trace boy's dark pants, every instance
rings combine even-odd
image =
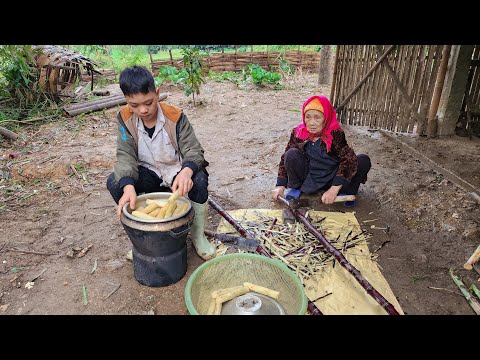
[[[171,188],[159,186],[163,182],[156,173],[142,166],[138,166],[139,174],[139,178],[134,186],[137,194],[143,193],[162,192],[171,192]],[[204,170],[197,171],[192,177],[193,186],[188,195],[189,199],[194,202],[202,204],[206,202],[208,198],[208,173]],[[123,194],[123,188],[120,188],[115,180],[114,173],[111,173],[107,180],[107,188],[117,205]]]
[[[287,172],[288,180],[287,187],[295,189],[299,189],[307,177],[309,170],[309,163],[305,153],[298,149],[292,148],[287,151],[285,155],[284,161]],[[369,156],[365,154],[358,154],[357,156],[358,164],[356,173],[348,185],[341,188],[340,193],[350,195],[356,195],[359,189],[360,183],[365,183],[366,181],[367,174],[371,167],[371,162]],[[324,186],[321,190],[327,190],[332,186],[332,181]]]

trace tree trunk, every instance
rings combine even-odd
[[[319,74],[318,83],[319,85],[330,84],[332,80],[332,55],[333,53],[331,45],[323,45],[320,51],[320,55]]]

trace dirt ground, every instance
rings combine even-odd
[[[133,264],[125,256],[132,245],[115,213],[115,205],[104,185],[115,161],[116,108],[90,114],[55,120],[42,125],[22,127],[17,141],[0,140],[0,314],[188,314],[184,299],[184,289],[189,276],[203,261],[196,254],[188,238],[188,271],[183,279],[171,286],[156,288],[143,286],[134,279]],[[459,188],[407,152],[400,145],[374,129],[343,125],[349,143],[357,153],[367,153],[373,161],[366,185],[361,185],[356,208],[346,208],[341,204],[329,205],[314,204],[316,210],[355,211],[359,224],[373,234],[369,244],[370,251],[378,255],[377,261],[386,279],[406,314],[475,314],[447,272],[452,267],[468,287],[480,277],[477,272],[464,270],[462,265],[480,243],[480,205]],[[241,208],[283,208],[270,198],[276,179],[278,162],[287,142],[291,128],[301,121],[300,110],[304,100],[314,94],[330,94],[330,86],[316,86],[316,75],[305,74],[290,82],[284,91],[210,81],[201,88],[200,105],[194,106],[181,90],[171,86],[160,90],[169,93],[167,101],[183,108],[193,125],[209,162],[209,193],[226,210]],[[480,189],[480,140],[457,137],[431,140],[404,135],[401,139]],[[209,229],[215,229],[221,218],[211,207],[209,213]],[[92,245],[83,257],[66,255],[74,248],[83,249]],[[87,292],[88,305],[83,305],[83,286]]]

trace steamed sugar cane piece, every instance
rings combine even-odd
[[[244,282],[244,286],[250,290],[248,291],[256,292],[260,294],[265,295],[271,297],[277,300],[279,296],[279,292],[271,289],[254,284],[248,282]]]
[[[158,208],[158,204],[155,202],[150,203],[147,207],[146,207],[144,211],[146,214],[150,214],[151,212],[157,208]]]
[[[142,212],[137,211],[133,211],[132,214],[134,216],[139,217],[137,218],[148,219],[156,219],[155,217],[151,216],[148,214],[146,214]]]
[[[145,207],[139,206],[141,207],[139,207],[134,210],[138,211],[146,213],[145,212]]]
[[[157,205],[161,208],[165,206],[166,206],[167,202],[168,201],[163,201],[152,199],[147,199],[146,202],[147,205],[149,205],[154,202],[158,204]]]
[[[220,295],[234,291],[240,289],[244,288],[244,285],[237,285],[239,286],[235,286],[227,288],[219,289],[212,292],[211,295],[214,299]]]
[[[180,195],[176,192],[174,192],[169,198],[167,202],[170,203],[176,201],[179,196]]]
[[[150,213],[147,215],[153,216],[151,217],[156,217],[156,216],[160,211],[163,208],[158,207]]]
[[[167,209],[165,214],[165,218],[168,218],[172,216],[177,206],[177,202],[176,201],[172,201],[168,206],[167,204]]]
[[[161,209],[157,215],[156,216],[157,219],[161,219],[165,218],[165,214],[167,210],[167,207],[169,206],[166,206],[162,208]]]
[[[464,269],[468,270],[472,270],[473,268],[473,264],[475,264],[480,258],[480,244],[477,248],[464,265]]]
[[[179,203],[181,204],[177,204],[177,208],[175,210],[173,214],[173,216],[179,215],[183,213],[187,210],[188,206],[188,204],[184,203]]]
[[[210,303],[210,305],[207,311],[207,315],[213,315],[215,312],[216,307],[216,303],[215,299],[212,299]]]
[[[222,304],[227,301],[239,296],[243,295],[250,291],[247,287],[243,286],[237,289],[220,295],[215,298],[217,303],[218,304]]]

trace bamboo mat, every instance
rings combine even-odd
[[[386,311],[374,300],[348,271],[336,261],[323,268],[319,273],[304,282],[306,297],[315,304],[324,315],[387,315]],[[379,293],[391,303],[400,314],[404,314],[390,287],[372,256],[365,241],[353,247],[342,252],[347,259],[369,282]],[[325,218],[322,222],[327,229],[324,233],[327,240],[335,238],[340,234],[345,231],[345,227],[353,226],[360,231],[360,226],[353,211],[344,213],[339,212],[309,211],[309,216],[312,220]],[[239,209],[227,211],[236,221],[254,221],[259,213],[272,218],[277,218],[277,224],[282,222],[282,210],[260,209]],[[217,228],[217,233],[224,233],[238,236],[238,232],[223,218]],[[217,250],[217,256],[224,255],[228,247],[221,243]]]

